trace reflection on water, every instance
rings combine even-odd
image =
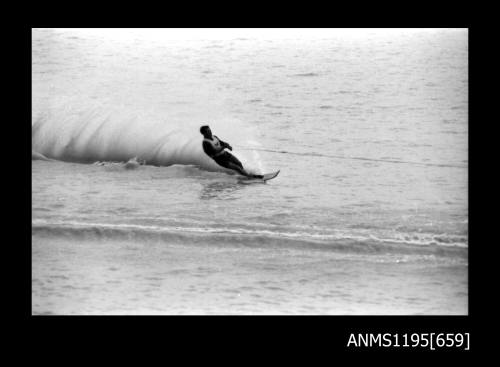
[[[237,181],[219,181],[213,182],[214,181],[204,184],[200,194],[200,199],[205,200],[216,199],[233,200],[237,198],[233,194],[238,191],[246,187]]]

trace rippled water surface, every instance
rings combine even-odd
[[[287,37],[210,37],[178,40],[167,31],[115,31],[34,29],[32,48],[33,119],[32,124],[32,277],[33,313],[156,313],[399,314],[467,314],[468,291],[468,119],[467,30],[424,30],[388,33],[367,30],[365,35],[327,31],[301,38],[294,33]],[[253,172],[281,170],[278,177],[266,183],[249,183],[223,170],[202,153],[198,128],[209,123],[216,135],[232,144],[234,154]]]

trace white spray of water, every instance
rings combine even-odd
[[[257,152],[238,151],[238,146],[252,144],[254,133],[251,128],[235,118],[218,118],[212,121],[203,119],[198,116],[189,119],[177,116],[171,119],[164,114],[153,111],[144,112],[130,111],[124,106],[94,105],[88,103],[73,104],[63,101],[33,115],[32,127],[32,150],[36,153],[48,158],[74,162],[91,163],[98,161],[107,161],[126,162],[135,157],[139,161],[158,166],[167,166],[175,164],[195,165],[207,170],[233,172],[219,166],[202,151],[202,137],[199,131],[199,126],[209,124],[215,135],[233,146],[233,153],[243,164],[248,171],[255,173],[262,172],[262,163]]]

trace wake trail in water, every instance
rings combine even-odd
[[[32,160],[38,160],[49,161],[53,161],[55,160],[46,157],[42,154],[39,153],[35,151],[32,151]]]
[[[151,242],[180,243],[188,246],[193,245],[217,247],[247,247],[267,249],[300,249],[310,251],[323,251],[365,255],[394,255],[427,256],[447,258],[451,260],[466,261],[467,257],[467,246],[463,243],[427,241],[410,241],[394,238],[380,238],[344,233],[340,233],[332,235],[290,231],[283,232],[270,229],[244,228],[240,226],[232,227],[213,227],[185,225],[150,225],[107,223],[92,223],[69,221],[56,222],[41,220],[34,220],[32,224],[32,235],[43,236],[69,237],[74,239],[87,240],[129,240],[147,243]]]

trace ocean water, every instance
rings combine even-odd
[[[196,32],[159,30],[32,29],[32,314],[468,314],[468,33],[463,29],[267,31],[232,30]],[[264,173],[281,170],[275,180],[250,184],[216,164],[202,152],[199,126],[209,123],[215,135],[233,145],[233,152],[250,171]]]

